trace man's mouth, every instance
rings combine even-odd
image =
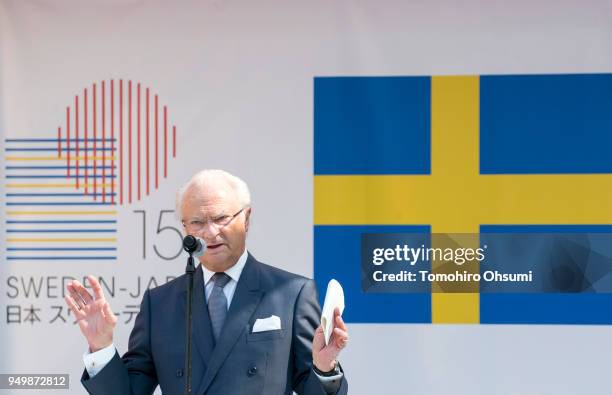
[[[218,248],[222,246],[224,244],[212,244],[207,247],[207,248],[211,250],[217,249]]]

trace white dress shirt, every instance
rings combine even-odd
[[[223,291],[226,297],[228,309],[231,303],[239,279],[246,263],[248,256],[246,248],[245,250],[236,263],[224,272],[232,279],[223,287]],[[215,272],[211,271],[202,265],[202,269],[205,288],[205,299],[207,303],[214,287],[214,283],[211,279]]]

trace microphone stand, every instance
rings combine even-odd
[[[193,299],[193,283],[195,268],[194,264],[193,251],[189,252],[189,256],[186,267],[185,272],[187,276],[187,302],[186,325],[186,356],[185,361],[186,377],[184,395],[191,395],[192,390],[191,386],[192,368],[192,321]]]

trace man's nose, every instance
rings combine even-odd
[[[218,229],[211,221],[207,221],[203,226],[198,232],[197,236],[202,238],[203,239],[208,243],[213,241],[217,237],[219,233]]]

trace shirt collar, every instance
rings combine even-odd
[[[232,280],[238,282],[247,260],[248,254],[246,247],[243,253],[235,264],[225,271],[226,274],[229,275]],[[215,272],[209,270],[203,265],[201,265],[203,270],[204,282],[206,286],[211,279]]]

